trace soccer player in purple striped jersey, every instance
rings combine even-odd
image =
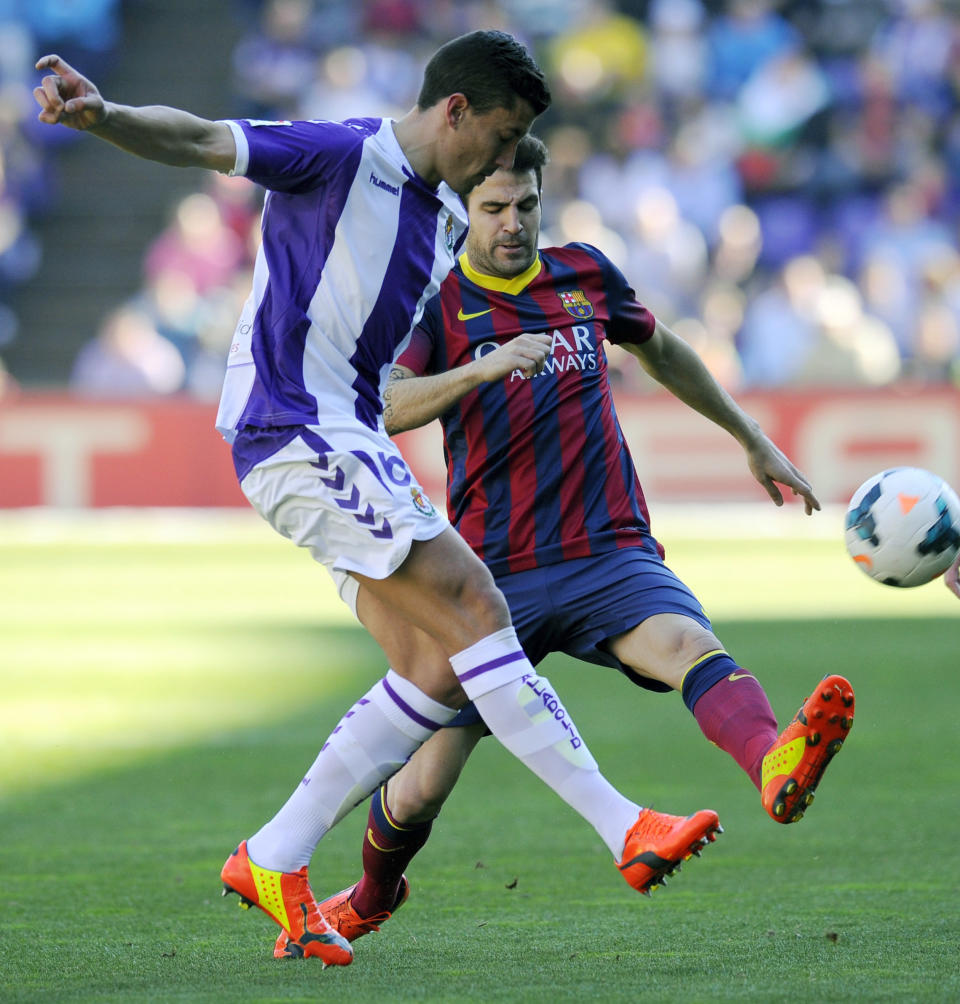
[[[820,506],[807,480],[715,381],[692,349],[641,305],[619,269],[597,249],[580,243],[538,251],[541,169],[547,154],[539,139],[523,138],[512,170],[500,170],[470,193],[467,245],[391,374],[384,405],[387,429],[394,433],[441,418],[448,471],[448,504],[451,521],[490,568],[508,601],[519,637],[534,666],[553,650],[620,670],[632,683],[651,691],[679,691],[707,739],[731,755],[761,793],[761,805],[776,822],[800,820],[830,759],[839,749],[853,721],[854,692],[843,676],[827,675],[781,734],[761,683],[724,650],[694,594],[664,565],[662,548],[653,536],[640,482],[616,417],[603,343],[621,344],[662,386],[732,434],[744,448],[749,468],[777,506],[784,502],[778,483],[802,498],[807,516]],[[431,739],[373,797],[363,844],[362,881],[319,904],[326,917],[349,941],[377,929],[410,893],[404,869],[428,838],[432,822],[485,729],[482,719],[468,709]],[[281,934],[274,954],[289,954]]]
[[[217,424],[232,446],[238,479],[251,504],[277,531],[310,551],[333,575],[343,597],[384,650],[391,668],[344,716],[285,805],[227,859],[221,872],[224,888],[273,917],[298,954],[341,965],[352,961],[351,944],[322,920],[308,882],[307,867],[323,834],[394,772],[470,698],[498,739],[596,828],[629,883],[642,891],[670,862],[650,866],[637,854],[638,827],[650,814],[609,785],[547,681],[534,675],[510,621],[508,606],[488,570],[427,499],[384,429],[381,394],[391,367],[455,260],[467,223],[462,197],[496,170],[511,167],[518,142],[551,99],[542,74],[521,44],[502,32],[478,30],[440,47],[427,64],[417,105],[400,119],[354,119],[343,122],[212,122],[163,105],[135,108],[105,101],[93,84],[55,54],[40,58],[36,68],[51,70],[34,92],[43,122],[84,130],[129,152],[175,166],[196,166],[245,176],[268,189],[253,283],[230,353]],[[719,826],[715,812],[705,810],[670,825],[665,847],[679,860],[713,837]]]

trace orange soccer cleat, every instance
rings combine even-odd
[[[348,941],[329,926],[318,907],[309,886],[306,866],[292,873],[274,871],[259,867],[248,857],[246,840],[237,847],[226,861],[221,872],[224,897],[233,891],[239,895],[241,907],[257,906],[282,927],[292,943],[296,943],[301,956],[320,958],[325,965],[347,965],[352,961],[353,951]]]
[[[404,874],[401,879],[397,896],[391,911],[384,911],[367,918],[361,918],[350,903],[350,899],[357,886],[352,886],[337,893],[320,903],[318,908],[325,919],[336,932],[351,942],[369,933],[379,931],[379,925],[389,919],[406,900],[409,894],[409,883]],[[289,940],[285,932],[281,932],[277,939],[274,950],[274,958],[298,958],[303,956],[299,945]]]
[[[763,759],[761,786],[763,807],[776,822],[787,823],[797,822],[814,799],[814,792],[830,761],[840,749],[853,723],[855,698],[852,685],[840,675],[827,675],[804,703],[793,720],[783,731]]]
[[[616,865],[629,885],[647,896],[657,885],[666,884],[666,877],[679,870],[682,862],[694,855],[699,856],[702,848],[716,840],[716,836],[723,831],[715,811],[702,810],[687,817],[670,815],[643,808],[633,826],[627,832],[623,857]]]

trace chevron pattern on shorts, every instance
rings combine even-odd
[[[319,470],[327,472],[327,476],[320,475],[320,480],[333,494],[333,500],[341,510],[352,515],[357,523],[368,528],[372,536],[377,539],[393,539],[393,532],[387,517],[378,520],[373,506],[368,503],[361,509],[362,503],[360,489],[352,483],[344,496],[340,496],[347,488],[345,471],[339,466],[331,470],[327,457],[321,453],[316,462],[311,462],[311,466]]]

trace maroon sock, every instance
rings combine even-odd
[[[763,688],[751,674],[740,671],[724,677],[703,694],[694,705],[693,713],[705,737],[731,755],[748,775],[760,791],[761,785],[761,771],[763,758],[778,736],[777,722]]]
[[[392,912],[399,890],[401,878],[406,867],[428,839],[433,821],[402,826],[393,819],[386,806],[385,785],[372,796],[363,846],[362,857],[364,873],[351,898],[351,905],[361,918],[368,918],[386,911]]]

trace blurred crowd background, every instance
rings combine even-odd
[[[549,77],[555,104],[534,126],[553,158],[544,176],[544,245],[586,240],[602,249],[620,266],[644,303],[693,344],[728,389],[960,382],[960,9],[944,0],[657,0],[613,3],[602,0],[365,0],[235,0],[223,4],[234,24],[230,116],[266,119],[401,115],[415,103],[424,62],[439,44],[472,28],[503,28],[525,41]],[[245,180],[211,176],[166,208],[170,222],[149,238],[142,259],[142,287],[121,302],[105,303],[96,329],[76,347],[69,384],[78,392],[102,395],[186,393],[215,400],[236,317],[249,289],[262,193]],[[43,51],[64,51],[95,81],[123,45],[123,0],[0,0],[0,375],[6,349],[29,336],[11,306],[11,292],[33,280],[48,253],[33,224],[63,197],[57,174],[61,149],[78,137],[35,122],[33,62]],[[612,358],[616,380],[640,393],[647,389],[637,368]]]

